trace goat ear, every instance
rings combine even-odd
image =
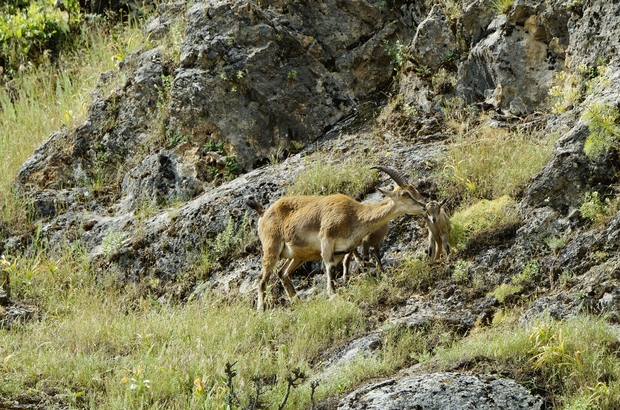
[[[376,189],[385,196],[391,198],[395,197],[394,196],[394,192],[392,191],[385,191],[379,188]]]

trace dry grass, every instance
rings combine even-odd
[[[479,199],[491,199],[506,195],[513,197],[518,197],[528,181],[535,173],[541,170],[551,157],[553,144],[558,136],[553,136],[543,139],[538,139],[524,132],[510,131],[500,128],[492,128],[485,122],[472,131],[471,135],[460,137],[450,146],[440,177],[442,181],[442,189],[446,196],[454,196],[463,198],[468,205]]]

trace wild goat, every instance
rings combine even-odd
[[[258,232],[263,248],[262,270],[258,286],[257,310],[264,310],[264,303],[266,284],[274,268],[279,260],[284,258],[291,259],[277,273],[290,299],[294,300],[297,295],[290,278],[291,273],[303,262],[323,259],[327,275],[327,291],[330,295],[334,293],[333,282],[333,269],[363,238],[402,214],[423,215],[426,210],[419,204],[425,200],[413,186],[406,183],[400,172],[384,167],[372,167],[387,173],[399,185],[392,191],[378,190],[388,197],[382,201],[374,204],[363,204],[347,196],[340,194],[319,197],[313,196],[296,196],[281,198],[266,210],[254,200],[250,200],[245,203],[259,214]]]
[[[372,247],[375,260],[379,271],[383,272],[383,266],[381,261],[382,255],[380,249],[383,240],[389,231],[389,224],[385,224],[375,231],[363,238],[361,243],[362,249],[362,255],[360,256],[356,247],[349,253],[345,255],[343,262],[343,280],[346,282],[348,274],[350,271],[350,262],[354,256],[360,266],[364,265],[364,262],[368,260],[370,248]]]
[[[447,198],[440,202],[434,201],[430,201],[426,204],[419,202],[420,205],[424,206],[426,213],[426,219],[429,232],[428,238],[429,242],[427,253],[432,260],[439,259],[443,250],[448,257],[450,253],[450,247],[449,242],[451,230],[450,220],[443,207]]]

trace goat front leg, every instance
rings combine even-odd
[[[382,255],[378,248],[374,248],[373,251],[374,255],[377,265],[379,273],[376,275],[378,276],[382,273],[384,273],[384,269],[381,261]]]
[[[434,236],[430,230],[429,231],[428,240],[429,244],[427,250],[427,254],[429,258],[431,261],[435,259],[437,250],[436,249],[436,245]]]
[[[336,265],[337,264],[335,259],[334,252],[334,248],[335,244],[333,239],[324,238],[321,242],[321,254],[325,267],[327,279],[327,292],[329,296],[333,295],[335,292],[333,285],[333,272]]]

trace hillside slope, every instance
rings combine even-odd
[[[394,220],[383,246],[386,274],[378,281],[361,272],[350,284],[338,283],[338,290],[366,318],[363,327],[334,341],[335,345],[301,362],[312,379],[338,385],[329,376],[374,357],[402,356],[397,365],[371,373],[321,395],[323,408],[489,408],[613,408],[620,404],[620,386],[615,363],[620,279],[620,217],[617,192],[620,80],[618,4],[611,1],[512,1],[503,9],[475,0],[450,8],[451,3],[358,1],[260,2],[233,0],[168,3],[144,28],[154,47],[129,55],[116,70],[101,74],[86,121],[74,129],[61,129],[51,135],[19,170],[14,184],[32,206],[35,236],[3,230],[0,251],[9,258],[6,267],[44,242],[50,253],[63,252],[68,243],[80,242],[96,280],[138,284],[140,297],[174,305],[213,298],[253,309],[262,253],[254,232],[257,216],[244,205],[250,197],[267,206],[288,193],[325,194],[338,190],[372,203],[383,199],[374,188],[387,188],[392,180],[368,171],[373,164],[399,169],[428,198],[445,199],[453,221],[454,254],[438,263],[425,259],[426,228],[422,219],[404,216]],[[319,262],[302,266],[293,278],[303,300],[323,299],[324,280]],[[569,328],[586,331],[589,326],[605,334],[605,343],[597,341],[607,365],[598,364],[570,338]],[[301,309],[287,301],[275,279],[270,289],[269,308],[279,313]],[[156,43],[171,30],[185,33],[177,49]],[[514,352],[506,353],[492,343],[499,338],[514,339]],[[404,334],[421,335],[426,347],[406,346]],[[342,397],[362,381],[379,377],[383,379]],[[16,297],[3,301],[6,312],[22,303]],[[350,166],[353,174],[340,177],[336,171]],[[399,339],[399,352],[390,342]],[[309,407],[309,397],[298,401]]]

